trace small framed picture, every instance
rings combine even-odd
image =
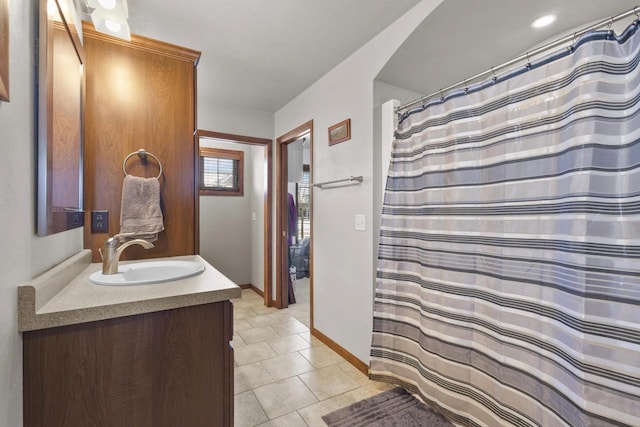
[[[350,139],[350,119],[346,119],[328,128],[328,134],[329,146],[334,145],[339,143]]]

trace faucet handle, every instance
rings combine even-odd
[[[136,234],[135,232],[126,232],[124,233],[118,233],[112,236],[113,239],[119,239],[122,237],[132,236]]]
[[[106,250],[107,255],[106,256],[109,257],[109,253],[111,253],[111,251],[115,250],[118,244],[118,235],[116,235],[106,239],[104,243],[102,248],[98,248],[98,252],[100,253],[101,258],[104,263],[105,259],[105,254],[103,252],[103,248],[105,252]]]
[[[117,246],[118,240],[116,236],[114,236],[106,239],[104,243],[102,248],[98,248],[101,258],[104,261],[105,254],[103,253],[103,249],[109,254],[111,250],[115,250]]]

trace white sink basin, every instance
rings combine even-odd
[[[158,260],[156,261],[145,261],[122,264],[119,265],[117,274],[105,275],[100,271],[91,274],[89,278],[90,282],[99,285],[137,285],[167,282],[182,279],[200,274],[205,270],[204,266],[198,262],[179,260]]]

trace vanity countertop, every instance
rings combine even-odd
[[[103,286],[90,283],[88,279],[92,273],[102,268],[102,263],[91,263],[91,251],[84,250],[29,282],[18,287],[19,331],[28,331],[108,319],[222,301],[241,297],[241,289],[233,282],[198,255],[182,256],[158,259],[164,259],[196,261],[205,266],[205,271],[198,275],[175,281],[145,285],[125,286]]]

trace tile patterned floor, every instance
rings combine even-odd
[[[297,303],[284,310],[264,307],[262,298],[251,290],[243,290],[242,297],[234,300],[234,337],[233,342],[235,357],[235,427],[288,427],[325,426],[321,416],[389,389],[389,385],[372,381],[324,344],[309,334],[309,302],[308,279],[298,279],[295,285]]]

